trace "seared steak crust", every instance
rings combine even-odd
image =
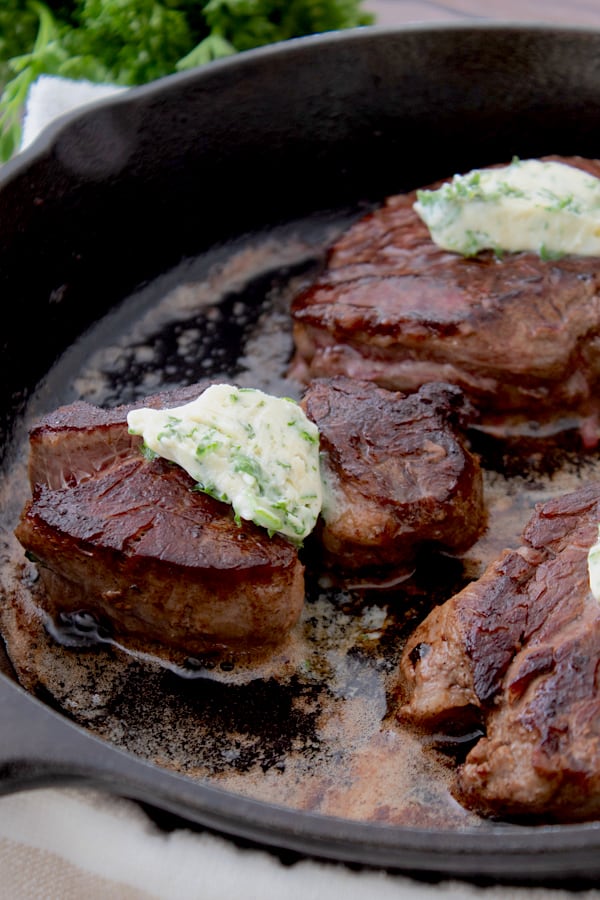
[[[236,524],[231,507],[194,490],[194,482],[183,469],[159,459],[145,460],[141,452],[141,438],[127,434],[127,405],[109,412],[78,402],[47,417],[32,430],[30,468],[34,494],[25,507],[15,533],[22,545],[36,558],[45,589],[45,605],[50,614],[86,610],[107,624],[115,637],[129,643],[157,645],[194,654],[220,646],[246,649],[279,642],[298,620],[304,601],[304,575],[297,549],[281,536],[272,537],[251,523]],[[183,403],[199,394],[203,386],[151,397],[149,403],[157,406]]]
[[[379,388],[373,384],[342,377],[313,381],[301,401],[304,410],[319,428],[323,478],[327,490],[319,533],[328,563],[347,569],[401,564],[412,561],[419,546],[432,543],[451,551],[461,551],[473,543],[483,528],[484,518],[482,477],[478,459],[468,450],[460,426],[472,413],[460,390],[452,385],[430,384],[409,397]]]
[[[404,698],[399,717],[429,730],[471,723],[476,712],[486,726],[487,735],[475,745],[459,770],[456,795],[470,807],[486,814],[505,816],[544,816],[546,820],[581,820],[600,816],[600,605],[590,592],[587,559],[588,548],[596,541],[600,519],[600,484],[592,483],[577,491],[540,505],[524,531],[522,547],[505,553],[475,582],[433,611],[410,637],[400,664]]]
[[[229,507],[192,489],[194,484],[185,471],[162,460],[147,461],[139,454],[71,487],[54,490],[38,484],[16,531],[18,539],[36,558],[46,591],[49,613],[89,611],[108,624],[116,637],[158,643],[194,654],[219,644],[231,647],[250,647],[279,641],[297,621],[304,601],[303,571],[294,547],[281,537],[269,538],[263,530],[248,523],[238,526]]]
[[[137,403],[105,409],[80,401],[59,408],[40,419],[30,430],[29,480],[32,488],[39,483],[54,488],[75,484],[130,456],[133,451],[139,452],[142,440],[137,436],[129,434],[127,423],[127,413],[131,410],[142,406],[160,409],[184,404],[193,400],[209,385],[208,381],[185,387],[163,391],[145,398]]]
[[[531,253],[506,254],[501,260],[488,251],[467,259],[442,250],[431,241],[427,228],[412,208],[417,193],[390,197],[382,207],[354,224],[331,248],[325,269],[315,283],[294,299],[292,311],[296,349],[290,372],[300,382],[339,374],[374,381],[384,387],[409,393],[430,380],[457,383],[483,413],[483,422],[497,425],[511,417],[543,421],[569,415],[578,421],[586,444],[597,443],[598,389],[600,382],[600,258],[567,256],[549,261]],[[600,177],[600,161],[576,158],[563,159]]]

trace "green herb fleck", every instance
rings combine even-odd
[[[144,442],[143,442],[141,446],[141,452],[145,459],[151,461],[157,458],[158,454],[153,450]]]
[[[549,250],[546,246],[542,244],[539,251],[539,255],[542,260],[547,261],[559,260],[565,255],[558,251]]]

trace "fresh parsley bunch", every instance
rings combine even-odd
[[[160,77],[200,65],[222,56],[299,36],[372,24],[373,16],[361,10],[362,0],[192,0],[33,0],[3,0],[0,12],[0,85],[4,89],[0,99],[0,160],[7,161],[20,145],[22,115],[30,85],[43,74],[130,86],[146,83]]]

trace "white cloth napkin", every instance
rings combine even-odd
[[[451,880],[432,885],[383,871],[355,870],[338,864],[323,864],[308,860],[286,867],[269,851],[241,850],[231,840],[183,828],[168,832],[161,831],[136,803],[89,790],[66,788],[46,788],[0,797],[0,897],[9,900],[105,900],[143,900],[147,898],[199,900],[308,900],[451,900],[482,898],[486,900],[556,900],[572,896],[566,891],[504,887],[481,888]],[[43,76],[31,88],[25,119],[22,147],[28,147],[51,121],[73,109],[124,89],[108,85],[96,85]],[[577,894],[577,900],[599,900],[600,892],[593,890]]]
[[[24,116],[22,136],[20,150],[24,149],[30,145],[46,126],[61,116],[77,108],[126,90],[128,88],[107,84],[101,84],[42,75],[33,83],[29,91]]]
[[[105,900],[151,900],[282,900],[443,900],[564,900],[598,900],[599,892],[593,890],[575,895],[543,888],[479,887],[452,881],[432,885],[382,871],[352,870],[345,866],[304,860],[288,867],[267,851],[240,849],[228,839],[184,829],[162,832],[135,803],[85,789],[40,789],[0,798],[0,896],[6,900]]]

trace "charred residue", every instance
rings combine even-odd
[[[124,722],[132,737],[130,742],[125,735],[121,743],[140,753],[140,744],[145,748],[143,752],[173,762],[186,769],[200,769],[214,775],[230,770],[245,772],[252,770],[285,769],[287,756],[293,752],[306,757],[318,755],[321,749],[318,724],[323,705],[323,694],[329,703],[328,690],[323,685],[303,682],[295,676],[285,683],[274,678],[253,680],[244,684],[229,684],[207,678],[183,679],[166,670],[149,675],[143,667],[135,665],[130,668],[121,690],[112,699],[107,710],[107,721]]]

